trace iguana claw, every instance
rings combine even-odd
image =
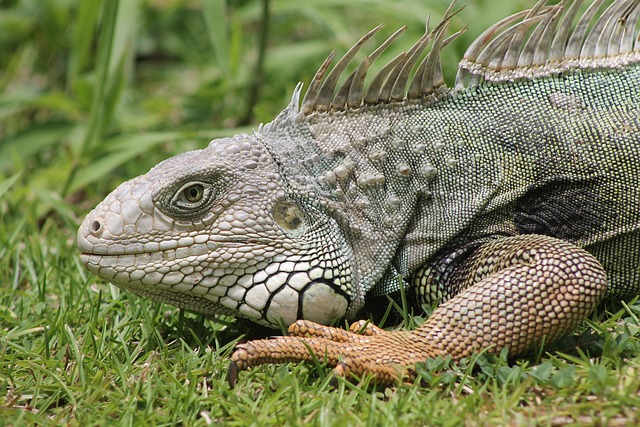
[[[229,386],[232,390],[238,382],[238,376],[239,370],[238,366],[236,362],[232,360],[230,363],[227,373],[227,381],[229,385]]]

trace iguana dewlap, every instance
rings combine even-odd
[[[461,60],[454,89],[444,85],[438,54],[456,34],[446,39],[453,4],[440,23],[364,85],[369,65],[402,31],[396,32],[337,87],[337,81],[356,52],[379,28],[366,35],[329,71],[332,54],[319,71],[299,104],[300,84],[289,106],[273,121],[250,134],[212,141],[206,149],[185,153],[162,162],[146,174],[122,184],[88,215],[77,233],[82,260],[90,271],[135,294],[206,314],[228,313],[270,326],[289,325],[290,336],[239,344],[232,358],[231,375],[260,363],[311,360],[311,351],[343,375],[372,373],[381,381],[391,381],[407,373],[416,362],[447,353],[458,359],[483,349],[515,355],[572,331],[604,297],[625,298],[640,294],[640,47],[637,26],[640,15],[640,0],[614,1],[607,8],[598,0],[581,13],[581,0],[552,6],[541,0],[534,8],[500,21],[477,39]],[[319,325],[354,316],[368,301],[403,290],[419,305],[443,302],[417,330],[388,332],[356,322],[350,331]]]

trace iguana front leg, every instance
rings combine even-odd
[[[238,345],[232,356],[229,379],[234,380],[237,372],[260,364],[312,360],[313,356],[333,367],[337,375],[356,375],[373,374],[378,382],[390,383],[412,372],[413,365],[428,358],[449,353],[456,361],[484,348],[496,353],[507,347],[511,356],[517,355],[544,341],[550,342],[570,332],[595,308],[606,290],[606,275],[600,263],[585,250],[564,241],[541,235],[524,235],[501,239],[484,244],[460,264],[450,280],[464,281],[459,287],[464,290],[438,307],[424,324],[412,331],[383,331],[377,328],[369,328],[369,334],[360,335],[355,332],[362,324],[352,325],[352,331],[318,325],[312,322],[298,321],[288,329],[291,336],[251,341]]]

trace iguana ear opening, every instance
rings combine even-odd
[[[305,221],[304,216],[299,207],[296,203],[288,201],[277,201],[273,209],[273,217],[275,222],[280,226],[286,230],[294,230],[299,228],[304,225]]]

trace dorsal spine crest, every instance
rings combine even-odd
[[[551,6],[548,0],[540,0],[530,9],[505,18],[488,29],[469,47],[459,65],[455,85],[456,92],[486,82],[504,82],[522,79],[534,79],[579,69],[622,68],[640,61],[640,44],[637,27],[640,16],[640,0],[616,1],[594,19],[603,6],[604,0],[595,0],[574,24],[584,0],[566,0]],[[465,28],[446,38],[451,19],[462,9],[454,11],[455,1],[453,1],[438,24],[429,30],[407,51],[400,54],[383,66],[366,87],[365,82],[370,65],[403,33],[405,27],[400,28],[361,62],[339,88],[337,82],[355,55],[383,26],[376,27],[359,40],[338,62],[334,68],[330,68],[335,52],[331,53],[316,73],[302,102],[292,113],[308,116],[319,113],[349,110],[357,112],[370,107],[417,102],[423,104],[436,101],[450,92],[444,82],[440,58],[441,50],[466,30]],[[419,60],[429,45],[430,50]]]

